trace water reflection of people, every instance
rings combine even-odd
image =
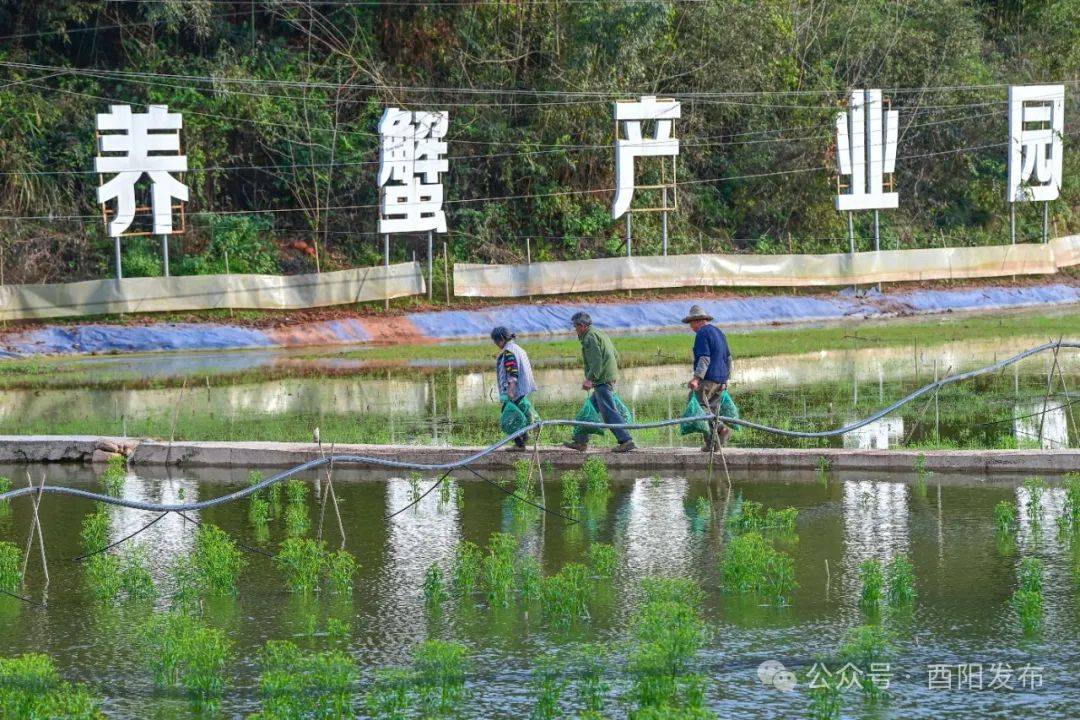
[[[507,403],[514,403],[522,413],[527,422],[532,422],[535,414],[529,396],[537,390],[530,360],[526,351],[515,342],[516,335],[506,327],[498,326],[491,331],[491,339],[501,350],[496,361],[496,373],[500,399],[500,405],[504,410]],[[527,442],[527,432],[514,438],[514,449],[524,450]]]

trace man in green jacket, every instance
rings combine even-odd
[[[604,333],[593,327],[591,318],[587,313],[578,312],[570,319],[581,343],[585,378],[582,388],[587,391],[592,390],[591,400],[606,424],[622,424],[627,422],[615,405],[614,398],[614,385],[618,377],[618,354],[610,338]],[[619,444],[612,452],[623,453],[637,449],[627,429],[611,428]],[[588,445],[588,435],[579,429],[571,442],[565,443],[565,447],[584,452]]]

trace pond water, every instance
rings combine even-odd
[[[186,376],[185,386],[161,388],[101,388],[8,390],[0,398],[0,434],[103,434],[184,439],[305,441],[318,426],[324,442],[414,443],[439,445],[488,444],[499,436],[494,372],[454,365],[370,369],[358,361],[331,357],[305,360],[314,376],[259,382],[221,383],[211,368],[198,375],[206,356],[177,356],[91,359],[106,378]],[[978,367],[1040,343],[1038,338],[1015,337],[921,348],[869,348],[737,360],[731,388],[744,417],[773,425],[814,430],[832,428],[862,417],[939,376]],[[1054,367],[1052,355],[1046,352],[1004,372],[943,390],[934,404],[921,401],[858,433],[820,443],[856,447],[887,447],[905,444],[942,444],[963,447],[1074,447],[1077,439],[1068,389],[1080,385],[1080,355],[1060,355],[1064,391],[1056,372],[1048,398],[1048,375]],[[686,367],[678,363],[625,368],[617,389],[640,421],[682,415],[686,400]],[[577,363],[537,370],[536,406],[547,419],[574,417],[584,400]],[[242,361],[294,363],[294,357],[263,352],[223,354],[231,368]],[[676,446],[688,443],[673,429],[639,433],[638,444]],[[736,434],[735,445],[777,445],[791,441],[750,432]]]
[[[385,516],[411,502],[414,490],[409,481],[338,468],[335,475],[348,548],[362,565],[351,601],[318,596],[305,601],[291,594],[269,557],[249,552],[236,597],[207,603],[205,618],[235,642],[235,658],[227,668],[228,689],[217,713],[238,718],[259,709],[257,652],[269,639],[291,639],[308,649],[346,648],[363,670],[359,699],[375,668],[408,663],[415,645],[433,637],[465,643],[470,657],[468,718],[525,718],[535,702],[529,676],[536,658],[589,641],[611,645],[609,716],[625,716],[623,662],[629,619],[638,604],[640,579],[650,575],[693,577],[707,593],[702,614],[715,632],[693,665],[707,677],[706,703],[723,718],[806,718],[809,699],[804,681],[791,693],[761,684],[756,670],[763,661],[776,660],[801,673],[835,650],[845,631],[863,623],[858,565],[869,558],[909,557],[914,567],[918,599],[912,615],[889,622],[896,635],[888,705],[867,708],[856,690],[844,692],[844,718],[1074,718],[1080,698],[1080,550],[1060,541],[1054,520],[1064,496],[1052,478],[1043,498],[1043,522],[1035,526],[1023,509],[1028,497],[1016,478],[931,477],[924,492],[907,476],[848,474],[821,482],[808,475],[736,475],[732,494],[699,478],[615,478],[611,495],[591,523],[567,524],[552,514],[521,524],[501,491],[480,482],[460,482],[461,504],[441,502],[437,491],[392,520]],[[190,710],[183,696],[155,689],[134,635],[153,608],[143,605],[103,606],[93,599],[80,564],[65,560],[81,553],[77,530],[91,503],[48,495],[41,506],[51,577],[45,610],[0,596],[0,647],[4,656],[30,651],[50,653],[66,677],[92,684],[110,718],[186,717]],[[590,600],[590,618],[565,631],[549,626],[535,607],[490,608],[480,594],[466,601],[451,599],[440,612],[426,609],[421,590],[426,568],[435,563],[448,572],[457,543],[468,539],[484,547],[493,532],[516,533],[520,554],[536,557],[547,575],[582,557],[591,542],[613,543],[620,559],[612,582],[598,585]],[[794,557],[797,586],[785,608],[723,593],[717,564],[727,540],[720,513],[736,494],[775,507],[798,508],[797,536],[777,545]],[[245,472],[209,469],[128,477],[122,495],[161,502],[211,498],[246,485]],[[132,541],[149,552],[155,582],[168,594],[167,565],[192,549],[195,526],[171,514]],[[1022,633],[1009,601],[1022,557],[1039,557],[1045,564],[1045,626],[1035,635]],[[262,539],[251,529],[245,501],[190,515],[193,520],[215,523],[244,543],[273,553],[285,535],[279,523]],[[928,689],[929,666],[978,664],[984,668],[985,689]],[[994,505],[1001,500],[1018,500],[1022,511],[1014,543],[1000,543],[994,529]],[[31,507],[21,498],[0,522],[0,538],[25,543]],[[110,536],[115,540],[143,526],[154,514],[110,507]],[[49,482],[98,487],[89,468],[48,468]],[[345,620],[352,628],[346,641],[331,641],[324,633],[328,617]],[[1008,688],[988,689],[994,664],[1012,669]],[[25,593],[41,600],[43,577],[33,561]],[[699,498],[712,498],[713,519],[701,520],[695,507]],[[560,498],[560,481],[550,478],[543,491],[548,499]],[[21,480],[25,470],[9,466],[0,472]],[[324,532],[333,545],[337,540],[336,522]],[[319,516],[313,498],[309,511],[314,524]]]

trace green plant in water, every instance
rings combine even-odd
[[[882,600],[885,581],[883,568],[880,561],[876,559],[869,559],[860,564],[859,571],[862,585],[860,599],[860,605],[867,609],[876,609]]]
[[[110,520],[108,509],[103,504],[98,503],[94,512],[84,516],[80,536],[84,550],[87,554],[100,552],[109,544]]]
[[[527,601],[532,601],[540,599],[543,576],[541,565],[535,557],[528,555],[521,560],[518,567],[517,574],[518,578],[517,583],[523,599]]]
[[[102,553],[89,557],[84,564],[84,570],[86,579],[91,589],[99,600],[108,602],[116,599],[120,592],[122,585],[122,567],[120,559],[116,555],[109,553]]]
[[[611,481],[610,474],[602,458],[598,456],[591,456],[583,463],[581,471],[585,479],[586,493],[598,494],[609,494],[611,487]]]
[[[579,471],[571,470],[564,473],[561,478],[562,484],[562,507],[572,512],[578,508],[581,502],[581,474]]]
[[[586,645],[580,649],[574,661],[574,676],[577,680],[577,695],[579,703],[586,713],[594,713],[599,717],[604,708],[605,700],[610,689],[610,685],[605,678],[607,667],[607,653],[602,647],[595,645]]]
[[[888,629],[880,625],[864,625],[853,629],[847,634],[841,644],[838,653],[841,663],[851,663],[862,671],[857,677],[865,699],[869,702],[875,703],[887,697],[887,690],[875,681],[875,677],[871,672],[871,666],[884,664],[893,653],[892,644],[894,638]]]
[[[12,481],[7,476],[0,476],[0,496],[8,492],[12,489]],[[10,500],[0,500],[0,517],[4,516],[10,513]]]
[[[417,647],[414,654],[415,683],[419,695],[421,715],[425,717],[446,717],[454,715],[465,698],[465,683],[467,668],[467,650],[462,644],[438,640],[428,640]]]
[[[885,573],[887,589],[886,594],[887,601],[890,607],[895,608],[907,607],[913,604],[917,596],[913,566],[906,556],[896,556],[886,567]]]
[[[17,592],[22,584],[21,561],[22,554],[16,545],[7,541],[0,541],[0,589],[13,593]]]
[[[410,489],[410,502],[418,502],[421,496],[421,483],[423,476],[418,472],[413,471],[408,478],[408,482]]]
[[[1064,498],[1062,512],[1058,520],[1059,527],[1063,533],[1075,535],[1080,534],[1080,473],[1070,473],[1063,478]]]
[[[840,720],[842,707],[842,696],[839,682],[822,682],[809,689],[810,700],[809,709],[809,720]],[[805,681],[807,684],[815,678],[808,676]]]
[[[141,546],[128,552],[122,557],[120,573],[120,590],[128,600],[149,600],[154,598],[157,593],[152,576],[148,568],[149,561],[144,547]]]
[[[286,581],[292,591],[301,594],[310,594],[318,588],[326,560],[326,552],[320,544],[308,538],[290,538],[283,542],[279,551],[275,558],[275,563],[286,576]]]
[[[695,508],[693,520],[693,526],[695,531],[700,532],[704,531],[709,525],[712,518],[712,504],[708,497],[704,496],[699,496],[695,503]]]
[[[675,577],[646,577],[641,580],[640,585],[643,605],[658,602],[670,602],[686,604],[692,607],[699,608],[704,599],[704,594],[699,584],[691,578]]]
[[[204,590],[204,578],[190,557],[182,556],[177,558],[169,568],[169,573],[174,589],[172,595],[172,606],[174,610],[181,612],[195,612],[201,607],[202,597]]]
[[[127,475],[126,458],[122,455],[112,455],[107,462],[106,467],[101,478],[102,484],[107,494],[113,496],[119,496],[122,492],[126,481]]]
[[[457,594],[464,597],[470,595],[476,587],[481,572],[482,558],[480,547],[468,540],[459,542],[455,552],[451,581],[452,587]]]
[[[1043,497],[1046,487],[1045,481],[1039,477],[1029,477],[1023,481],[1023,486],[1026,491],[1028,500],[1026,512],[1032,525],[1040,525],[1042,520],[1043,502]]]
[[[365,696],[363,704],[369,716],[381,720],[406,720],[410,706],[409,694],[414,682],[414,675],[410,670],[401,668],[380,668],[375,671],[374,681]]]
[[[165,687],[183,686],[192,699],[200,703],[211,702],[222,694],[225,686],[224,670],[231,654],[231,643],[221,630],[209,627],[192,615],[177,613],[153,615],[144,627],[142,634],[146,660],[153,674],[155,684]]]
[[[38,720],[104,720],[105,716],[99,708],[100,702],[88,689],[81,685],[74,685],[61,678],[52,659],[45,654],[26,654],[12,658],[0,658],[0,718]]]
[[[489,600],[492,604],[504,607],[508,606],[515,587],[515,575],[514,568],[518,544],[516,538],[510,533],[492,533],[489,542],[489,554],[484,558],[483,565],[484,579]]]
[[[328,585],[328,589],[331,593],[343,595],[352,595],[354,587],[354,578],[359,570],[359,565],[354,556],[343,549],[337,551],[326,553],[325,566]]]
[[[934,473],[926,468],[926,458],[924,454],[920,453],[916,458],[914,465],[915,476],[914,487],[915,492],[920,496],[926,496],[928,480]]]
[[[994,510],[995,526],[999,532],[1007,534],[1015,531],[1017,524],[1017,509],[1015,503],[1007,500],[1002,500],[997,503]]]
[[[425,604],[430,607],[439,607],[443,602],[449,598],[449,594],[446,592],[443,572],[439,564],[433,563],[428,568],[425,574],[423,586],[423,595],[425,600]]]
[[[757,594],[779,605],[786,604],[786,598],[797,585],[794,579],[794,561],[790,556],[777,550],[757,532],[748,532],[731,539],[721,562],[721,568],[724,588],[730,592]]]
[[[612,545],[601,543],[593,543],[588,548],[586,554],[590,565],[597,576],[604,579],[609,579],[613,576],[618,560],[618,556],[615,549]]]
[[[817,465],[816,474],[818,481],[822,486],[827,487],[829,479],[829,474],[831,470],[831,463],[828,457],[822,455],[817,458]]]
[[[579,563],[568,563],[562,567],[558,573],[544,579],[541,583],[540,594],[544,614],[555,626],[564,627],[569,625],[576,619],[588,617],[589,572],[587,567]]]
[[[1043,564],[1041,560],[1029,557],[1022,560],[1017,572],[1018,586],[1012,597],[1011,602],[1018,615],[1021,626],[1025,632],[1032,633],[1037,631],[1041,628],[1043,620]]]
[[[782,533],[790,533],[794,531],[798,513],[796,508],[790,507],[780,510],[772,508],[764,508],[761,502],[746,500],[737,503],[733,513],[727,518],[727,525],[733,532]]]
[[[223,529],[211,524],[201,524],[197,532],[192,557],[193,564],[201,576],[203,587],[209,592],[220,595],[236,593],[237,580],[246,563],[244,556],[234,540]]]
[[[530,715],[530,720],[552,720],[563,717],[560,706],[560,700],[569,683],[566,677],[566,670],[556,657],[550,656],[540,656],[533,667],[531,683],[536,700]]]
[[[271,641],[265,645],[260,657],[259,693],[261,698],[261,710],[251,718],[259,720],[291,720],[295,718],[327,720],[352,716],[352,691],[359,674],[353,658],[346,653],[336,650],[306,653],[289,641]]]
[[[290,537],[298,537],[307,533],[310,528],[310,522],[307,501],[307,485],[302,481],[293,479],[287,482],[285,491],[287,499],[284,517],[286,532]]]

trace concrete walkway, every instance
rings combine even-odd
[[[102,462],[116,449],[128,455],[132,466],[157,466],[244,468],[288,468],[319,457],[319,447],[309,443],[249,442],[177,442],[85,436],[0,436],[0,463]],[[1061,474],[1080,471],[1080,450],[875,450],[731,448],[715,458],[718,468],[723,460],[732,470],[816,470],[824,457],[834,471],[879,471],[912,472],[918,456],[924,455],[928,471],[987,475],[997,473]],[[694,473],[708,471],[710,456],[695,449],[648,448],[620,456],[599,448],[589,452],[601,455],[610,468],[651,472]],[[413,446],[336,445],[335,453],[435,465],[464,459],[481,449]],[[541,461],[557,469],[578,468],[586,456],[560,447],[540,447]],[[508,470],[518,460],[529,455],[501,450],[474,463],[475,469]],[[470,478],[468,472],[460,475],[461,480]]]

